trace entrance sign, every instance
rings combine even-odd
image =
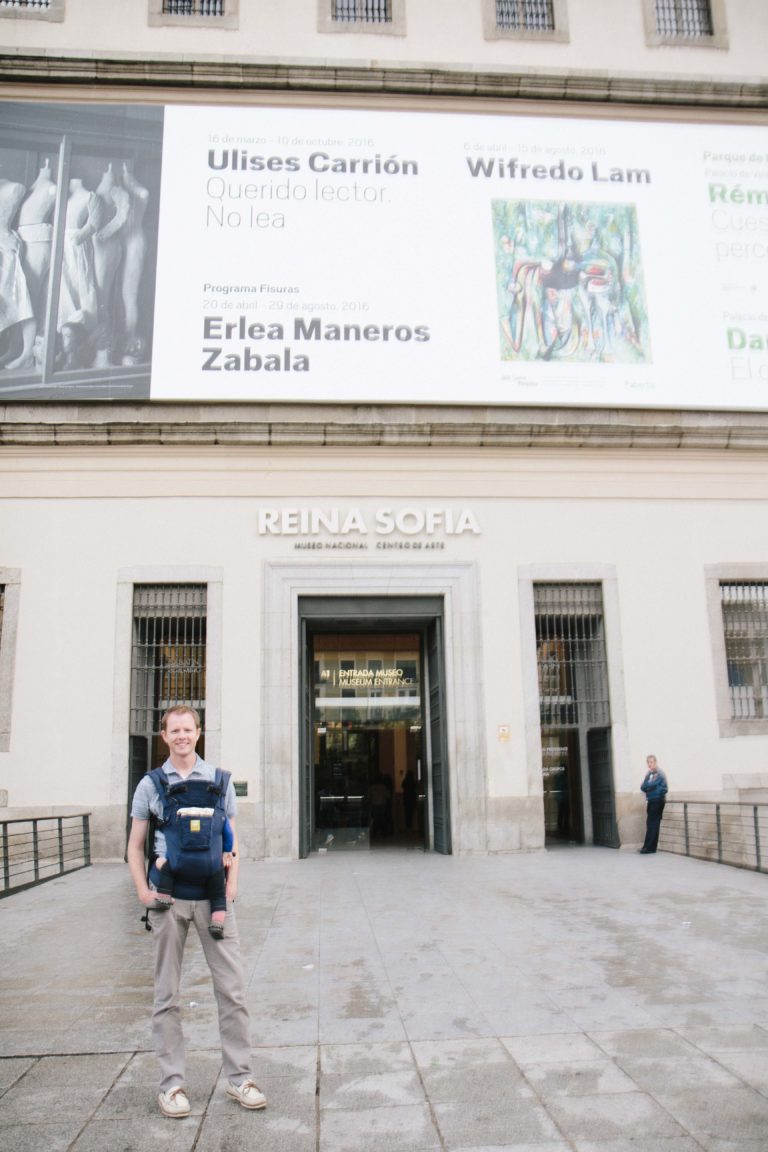
[[[438,533],[448,535],[480,535],[480,527],[475,514],[467,508],[448,508],[403,506],[378,508],[371,514],[358,508],[278,507],[259,508],[257,515],[257,531],[260,536],[317,536],[326,534],[330,536],[366,535],[388,536],[395,532],[410,536],[421,534],[431,536]]]
[[[724,408],[768,408],[768,128],[760,126],[338,109],[174,106],[160,108],[2,104],[0,108],[0,208],[17,241],[7,249],[0,345],[0,399],[146,398],[159,400],[539,404]]]

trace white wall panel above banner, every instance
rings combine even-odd
[[[171,106],[163,109],[5,104],[0,115],[0,201],[6,238],[0,246],[0,400],[65,398],[520,404],[768,409],[768,129],[763,127],[420,112]]]

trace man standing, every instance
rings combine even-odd
[[[668,789],[666,776],[657,765],[657,761],[655,755],[648,755],[647,760],[647,772],[641,786],[641,790],[645,793],[647,802],[647,812],[646,833],[643,847],[639,850],[641,854],[654,854],[657,850],[661,821],[665,805],[665,800]]]
[[[153,1044],[160,1067],[159,1106],[165,1116],[182,1119],[191,1112],[185,1085],[185,1057],[179,1000],[182,959],[189,927],[194,924],[211,974],[218,1010],[220,1038],[227,1095],[247,1109],[264,1109],[267,1101],[252,1078],[250,1025],[233,903],[236,894],[239,859],[236,825],[236,797],[230,778],[223,805],[233,834],[232,859],[226,882],[227,911],[222,939],[214,939],[208,931],[212,913],[201,882],[179,877],[178,896],[169,904],[160,902],[145,873],[144,845],[151,814],[162,821],[164,804],[149,774],[140,781],[133,798],[127,860],[140,902],[146,907],[155,945],[154,998],[152,1025]],[[200,734],[200,717],[194,709],[180,705],[169,709],[161,720],[161,736],[170,753],[162,769],[170,786],[190,781],[216,782],[216,770],[197,755],[196,747]],[[162,830],[157,831],[154,851],[164,856],[167,844]]]

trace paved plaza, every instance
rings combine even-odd
[[[0,901],[0,1149],[4,1152],[370,1152],[490,1152],[767,1152],[768,1140],[768,876],[664,854],[651,857],[596,848],[567,848],[501,857],[448,857],[411,851],[337,853],[297,862],[243,864],[237,905],[252,1018],[255,1076],[270,1101],[264,1112],[248,1113],[223,1095],[214,1000],[198,942],[188,942],[183,997],[192,1116],[165,1120],[156,1108],[156,1066],[150,1049],[151,935],[145,932],[126,865],[101,864]]]

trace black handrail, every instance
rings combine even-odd
[[[768,842],[768,802],[685,801],[667,799],[658,847],[664,851],[762,872],[766,872],[764,847]]]
[[[91,851],[89,811],[57,816],[17,818],[0,821],[0,857],[2,864],[0,875],[0,898],[91,865]]]

